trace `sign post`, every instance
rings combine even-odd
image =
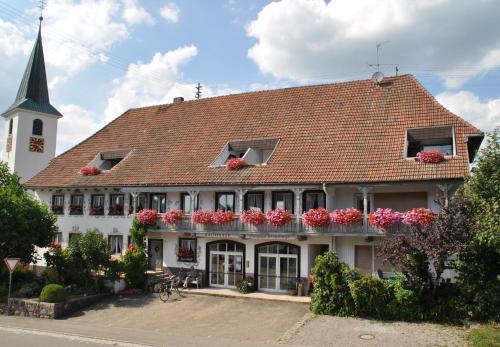
[[[5,257],[4,262],[8,269],[10,274],[9,275],[9,284],[8,297],[8,301],[10,298],[11,292],[12,274],[16,266],[20,260],[20,258],[6,258]]]

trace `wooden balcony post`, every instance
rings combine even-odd
[[[303,193],[305,189],[303,188],[295,188],[291,190],[294,192],[295,200],[295,213],[297,224],[298,225],[299,225],[301,217],[302,211],[302,193]]]
[[[131,192],[132,200],[132,214],[134,214],[135,215],[137,211],[137,201],[138,193],[136,192]]]
[[[196,202],[198,198],[199,192],[200,191],[189,191],[188,193],[190,196],[190,205],[191,211],[194,211],[196,208]]]
[[[364,186],[358,187],[358,189],[362,194],[363,198],[363,217],[364,231],[368,233],[368,194],[372,189],[371,187]]]
[[[244,195],[249,191],[245,189],[237,189],[236,192],[237,195],[239,200],[237,212],[237,214],[241,214],[244,209]]]

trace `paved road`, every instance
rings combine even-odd
[[[230,347],[271,346],[385,346],[389,347],[410,346],[464,346],[464,331],[458,328],[429,324],[395,323],[384,323],[370,320],[321,316],[315,317],[309,313],[308,306],[303,304],[192,295],[182,299],[162,304],[156,296],[145,295],[133,298],[111,298],[63,320],[55,320],[0,316],[0,346],[37,346],[41,347],[68,346],[189,346]]]

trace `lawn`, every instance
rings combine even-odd
[[[467,338],[470,344],[474,347],[500,347],[500,324],[490,324],[488,325],[484,325],[477,328],[473,329],[468,333]]]

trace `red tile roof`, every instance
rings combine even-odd
[[[31,188],[65,187],[169,185],[348,183],[456,179],[462,178],[468,171],[467,135],[482,134],[479,130],[441,106],[411,75],[386,78],[381,86],[367,80],[237,94],[129,110],[82,143],[55,158],[49,166],[25,184]],[[406,128],[451,125],[455,130],[457,156],[439,164],[425,164],[404,158],[405,134]],[[280,139],[277,147],[267,165],[246,167],[238,171],[230,171],[223,167],[209,167],[228,141],[261,138]],[[93,160],[99,152],[119,149],[132,149],[127,157],[111,170],[96,176],[81,176],[78,170]]]

